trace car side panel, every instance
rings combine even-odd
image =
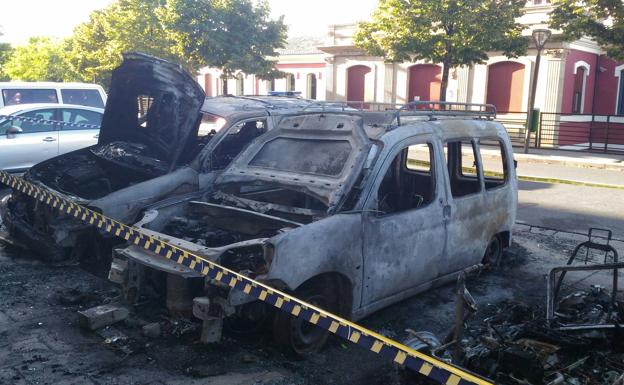
[[[52,131],[48,132],[22,133],[11,135],[0,135],[0,169],[11,171],[25,170],[38,163],[58,155],[58,131]]]
[[[59,154],[63,154],[87,147],[97,144],[99,129],[64,130],[59,131]]]
[[[276,252],[268,273],[260,278],[264,280],[278,280],[283,282],[289,290],[294,290],[309,279],[324,273],[339,273],[349,280],[352,288],[353,298],[353,308],[359,308],[362,277],[362,215],[358,213],[338,214],[286,232],[273,238]]]

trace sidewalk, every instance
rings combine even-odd
[[[524,177],[540,178],[564,181],[572,181],[583,183],[624,186],[624,155],[610,154],[597,154],[581,152],[577,153],[565,151],[530,149],[530,154],[523,154],[521,148],[514,148],[514,157],[517,162],[517,176]],[[498,169],[497,164],[500,160],[500,154],[496,149],[482,148],[481,152],[486,171],[489,168],[494,170]]]
[[[514,156],[518,163],[540,163],[555,164],[565,166],[584,168],[592,168],[624,172],[624,154],[612,154],[594,153],[579,151],[570,151],[529,148],[529,154],[524,154],[522,147],[514,147]],[[482,148],[481,152],[484,158],[490,155],[496,157],[497,151],[494,149]]]

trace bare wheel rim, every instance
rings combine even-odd
[[[304,352],[315,349],[317,344],[321,343],[326,337],[327,331],[302,319],[297,317],[293,317],[290,324],[292,337],[291,340],[294,349],[298,352]],[[306,302],[323,309],[327,309],[327,299],[322,295],[317,294],[307,298]]]
[[[488,245],[484,258],[484,263],[489,264],[494,266],[498,264],[502,253],[502,247],[500,238],[498,236],[494,236]]]

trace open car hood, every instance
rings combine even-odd
[[[167,165],[168,170],[173,169],[192,136],[196,135],[200,120],[200,109],[205,98],[203,90],[196,81],[180,66],[161,59],[138,53],[124,54],[124,62],[113,71],[111,84],[99,136],[98,145],[102,146],[117,142],[124,142],[146,147],[155,158]]]
[[[364,130],[361,118],[346,114],[335,114],[315,113],[283,118],[278,127],[259,137],[243,151],[219,177],[216,182],[216,190],[231,184],[258,184],[277,185],[287,188],[302,191],[315,197],[331,208],[335,207],[350,190],[360,174],[366,161],[371,144]]]

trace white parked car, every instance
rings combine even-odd
[[[0,82],[0,108],[13,105],[22,104],[44,103],[65,104],[81,105],[91,107],[104,108],[106,102],[107,96],[103,88],[99,84],[83,83],[36,82]]]
[[[104,109],[77,105],[43,104],[22,104],[0,108],[0,169],[12,172],[21,172],[40,162],[59,155],[96,144],[98,137]],[[79,127],[66,125],[62,123],[73,123],[89,125],[93,127]],[[19,117],[37,119],[33,121],[24,121]],[[36,120],[56,121],[59,123],[37,122]]]

